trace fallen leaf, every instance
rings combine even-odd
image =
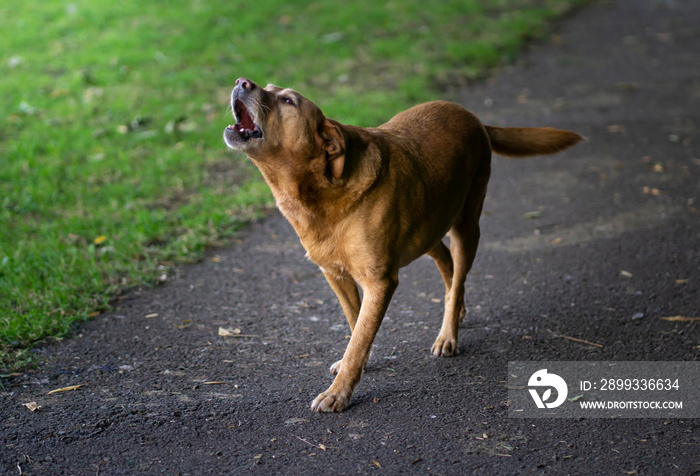
[[[31,402],[27,403],[24,403],[23,405],[33,412],[38,410],[42,408],[42,407],[35,402]]]
[[[695,317],[677,316],[674,316],[670,317],[661,317],[660,319],[668,321],[679,322],[691,322],[700,321],[700,317]]]
[[[381,469],[382,468],[381,464],[377,461],[376,460],[372,460],[372,463],[376,465],[377,467]]]
[[[99,245],[103,243],[107,240],[107,237],[105,235],[101,235],[97,237],[93,240],[93,242],[94,244]]]
[[[150,318],[154,318],[158,316],[160,314],[156,313],[150,313],[152,314],[148,314],[144,317],[148,319]]]
[[[681,284],[686,284],[688,283],[688,279],[678,279],[674,282],[678,285]]]
[[[77,384],[79,385],[74,385],[53,390],[48,392],[47,395],[49,395],[62,392],[66,392],[76,390],[87,384]]]
[[[643,193],[649,195],[657,196],[662,195],[662,192],[657,188],[652,188],[647,186],[643,186],[642,189]]]
[[[215,385],[228,383],[224,381],[208,381],[206,382],[202,382],[202,385]]]
[[[625,277],[630,278],[633,276],[632,273],[629,272],[624,270],[621,270],[620,275]]]
[[[230,328],[219,327],[218,331],[218,335],[224,337],[228,336],[239,335],[241,334],[241,330],[238,328]]]

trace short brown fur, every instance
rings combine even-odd
[[[500,128],[482,125],[478,118],[455,103],[439,101],[422,104],[400,113],[378,128],[359,128],[327,119],[317,106],[293,90],[268,85],[265,89],[244,78],[237,80],[230,102],[239,123],[226,129],[223,136],[228,146],[245,152],[261,171],[274,195],[279,209],[294,227],[310,259],[320,267],[339,300],[353,334],[341,361],[333,363],[334,383],[311,403],[313,411],[341,411],[347,407],[364,368],[375,336],[398,283],[398,270],[425,253],[434,258],[445,285],[445,310],[441,329],[431,349],[435,356],[450,356],[458,352],[458,325],[465,316],[464,283],[475,256],[480,235],[479,221],[490,173],[491,151],[513,157],[556,153],[576,144],[582,138],[573,132],[548,128]],[[441,241],[446,234],[450,236],[450,249]],[[361,300],[357,285],[364,291]]]

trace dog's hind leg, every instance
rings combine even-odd
[[[443,250],[439,246],[430,251],[430,256],[435,258],[447,288],[445,299],[445,310],[442,325],[438,336],[432,347],[431,353],[436,356],[450,356],[458,353],[458,328],[466,313],[464,297],[466,277],[472,266],[476,253],[480,236],[479,219],[482,209],[488,180],[490,173],[490,161],[486,161],[480,168],[475,177],[466,198],[461,214],[454,223],[449,233],[450,243],[451,263],[445,258],[446,246]],[[446,277],[449,270],[448,263],[453,265],[451,280]]]
[[[338,277],[333,274],[323,270],[324,275],[337,296],[348,322],[351,332],[354,332],[355,327],[359,313],[361,302],[357,284],[351,276]],[[336,375],[339,371],[343,360],[339,360],[330,367],[331,374]]]
[[[443,321],[439,334],[432,347],[432,354],[436,356],[450,356],[458,353],[458,328],[460,320],[459,315],[464,306],[464,285],[469,267],[468,239],[453,228],[450,232],[450,248],[454,269],[450,288],[445,297],[445,305]]]
[[[426,254],[434,259],[443,279],[445,286],[445,300],[448,298],[452,285],[454,270],[454,265],[450,251],[442,241]],[[461,323],[466,314],[463,300],[459,314],[459,322]]]

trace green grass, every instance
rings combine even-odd
[[[544,23],[582,0],[463,0],[456,2],[407,0],[384,2],[357,0],[351,2],[262,0],[117,2],[6,0],[0,6],[0,281],[0,369],[12,369],[23,363],[27,348],[43,339],[67,335],[73,323],[108,308],[111,299],[130,286],[156,284],[172,264],[198,259],[206,248],[222,244],[263,206],[271,204],[270,193],[246,158],[226,151],[220,135],[231,119],[227,110],[227,97],[237,76],[294,87],[317,102],[329,116],[349,124],[376,125],[411,104],[440,97],[445,85],[456,78],[473,78],[515,54],[525,38],[541,34]]]

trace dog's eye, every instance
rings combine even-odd
[[[290,105],[294,106],[295,104],[294,100],[291,97],[287,96],[282,96],[281,95],[280,100]]]

